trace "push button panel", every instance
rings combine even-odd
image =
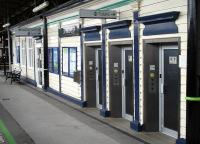
[[[149,93],[156,93],[156,66],[154,65],[150,65],[149,68],[149,81],[148,79],[149,85]]]
[[[95,66],[94,61],[88,61],[88,76],[89,80],[95,80]]]
[[[112,74],[113,76],[113,85],[115,86],[119,86],[120,84],[120,73],[118,63],[114,63],[113,68]]]

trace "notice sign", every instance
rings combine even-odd
[[[80,36],[80,28],[79,30],[78,26],[75,26],[71,27],[63,28],[59,29],[59,37],[62,37],[60,38],[65,37]]]
[[[132,62],[132,56],[128,56],[128,61],[131,62]]]
[[[173,56],[169,56],[169,64],[177,64],[177,57]]]
[[[118,68],[118,63],[114,63],[114,68]]]
[[[92,10],[80,9],[79,13],[79,17],[82,18],[97,18],[102,19],[100,18],[109,19],[116,19],[117,17],[117,12],[112,10],[113,11],[109,10]]]
[[[150,71],[155,71],[155,65],[150,65],[149,67]]]
[[[15,30],[15,36],[41,36],[41,28],[19,28]]]

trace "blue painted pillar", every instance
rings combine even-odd
[[[104,117],[109,117],[110,115],[110,111],[108,111],[106,104],[107,104],[106,97],[106,30],[103,26],[102,28],[102,109],[100,111],[100,115]]]
[[[80,75],[81,81],[81,99],[83,102],[84,98],[84,89],[83,91],[84,87],[83,74],[83,59],[84,61],[83,56],[83,46],[84,48],[83,43],[83,33],[80,31],[80,46],[81,60],[81,71]],[[81,20],[81,25],[80,23],[79,28],[81,31],[82,25],[82,21],[84,20]]]
[[[134,60],[134,90],[135,95],[134,96],[135,105],[134,106],[134,113],[133,120],[130,124],[131,128],[137,131],[141,131],[142,129],[142,127],[140,123],[139,112],[139,28],[138,15],[138,11],[135,11],[133,14],[134,24],[134,28],[133,32],[134,38],[134,45],[133,43],[134,48],[133,52]]]

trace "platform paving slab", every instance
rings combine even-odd
[[[99,110],[95,108],[82,108],[75,104],[65,100],[64,99],[57,96],[48,92],[46,92],[41,89],[28,84],[24,85],[20,85],[20,88],[30,91],[35,95],[52,104],[60,109],[60,105],[64,105],[82,113],[88,116],[109,126],[110,127],[115,129],[122,133],[139,140],[140,141],[144,143],[159,144],[175,144],[175,139],[173,138],[158,132],[139,132],[139,133],[130,129],[130,122],[124,119],[120,118],[105,118],[99,115]]]
[[[15,83],[11,85],[7,83],[2,79],[0,82],[0,99],[10,99],[8,100],[0,101],[0,102],[5,108],[19,124],[32,138],[36,144],[99,144],[140,144],[145,143],[118,131],[99,121],[90,117],[83,113],[52,98],[48,97],[44,94],[28,87],[24,85],[20,85]]]
[[[65,105],[83,113],[90,117],[95,119],[117,130],[118,130],[123,133],[133,137],[136,139],[140,139],[138,140],[145,142],[143,143],[158,144],[174,144],[176,143],[176,139],[166,135],[159,132],[137,132],[131,129],[130,127],[130,123],[128,120],[121,118],[105,118],[99,115],[99,110],[96,108],[82,108],[79,106],[66,100],[51,93],[47,92],[44,91],[38,88],[33,87],[32,85],[27,85],[23,87],[23,88],[31,91],[31,88],[35,94],[36,95],[41,97],[42,98],[46,99],[46,97],[49,97],[59,101],[60,102]],[[45,97],[43,96],[46,95]],[[38,91],[35,91],[36,90]]]
[[[2,105],[1,102],[9,100],[9,99],[2,98],[4,99],[0,99],[0,143],[7,144],[35,144],[31,137],[27,134],[25,130],[19,125],[9,113]],[[1,92],[0,94],[1,96]]]

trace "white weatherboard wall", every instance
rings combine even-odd
[[[67,95],[77,99],[81,100],[81,88],[80,84],[77,83],[73,81],[73,78],[62,75],[61,76],[61,92]],[[62,73],[62,48],[65,47],[77,47],[77,70],[81,71],[81,61],[80,44],[80,36],[75,36],[71,37],[67,37],[61,38],[61,54],[60,58],[61,62],[61,75]],[[67,29],[68,27],[75,26],[79,26],[79,19],[77,19],[73,20],[64,22],[61,23],[61,27]]]
[[[13,69],[15,68],[19,70],[21,69],[22,70],[21,73],[22,76],[32,80],[35,80],[34,61],[35,62],[34,56],[35,54],[35,42],[33,37],[23,36],[23,37],[21,36],[17,37],[13,34],[12,38],[13,42]],[[38,20],[31,23],[29,23],[25,25],[21,26],[21,28],[31,28],[38,27],[42,25],[42,21],[40,20]],[[33,64],[30,68],[29,63],[30,56],[29,55],[29,51],[28,51],[30,47],[29,40],[31,39],[33,43],[32,47],[33,49],[32,55],[33,59]],[[19,45],[20,45],[20,63],[17,63],[16,58],[16,46]],[[25,53],[22,54],[22,48],[25,48]],[[19,27],[14,27],[12,30],[13,32]],[[25,61],[25,64],[22,64],[22,59],[26,60]],[[22,46],[22,41],[26,41],[25,42],[24,46]]]
[[[28,65],[30,56],[29,56],[28,52],[29,46],[29,39],[34,39],[31,37],[13,37],[13,56],[14,54],[13,59],[14,59],[13,68],[15,69],[19,69],[17,70],[21,69],[21,74],[22,76],[30,79],[33,80],[35,79],[34,74],[35,76],[34,71],[34,64],[33,67],[29,67]],[[16,60],[16,47],[19,43],[20,47],[20,63],[18,64]],[[34,55],[34,50],[32,54]],[[23,63],[22,65],[22,61],[24,61]],[[23,51],[25,52],[22,52]]]
[[[140,40],[139,53],[140,59],[139,57],[140,71],[140,120],[143,124],[143,74],[142,76],[143,70],[143,41],[144,39],[163,38],[180,37],[181,39],[181,50],[180,48],[181,55],[187,55],[187,0],[175,0],[177,1],[171,0],[142,0],[140,5],[139,16],[144,16],[161,13],[172,11],[180,11],[180,15],[176,22],[177,25],[179,30],[179,33],[175,34],[171,34],[152,36],[143,36],[143,32],[144,26],[143,24],[140,24]],[[185,68],[181,68],[181,82],[180,87],[181,95],[180,102],[181,100],[180,109],[180,137],[185,139],[186,135],[186,102],[185,98],[186,94],[186,70]]]
[[[107,20],[107,22],[111,22],[116,21],[119,19],[123,20],[126,19],[132,19],[132,14],[131,9],[132,11],[132,5],[135,0],[108,0],[110,1],[104,0],[95,0],[82,5],[78,6],[59,13],[54,15],[48,16],[47,19],[49,25],[48,30],[48,39],[49,39],[48,43],[49,47],[53,47],[57,46],[58,42],[57,41],[58,39],[55,30],[59,30],[55,27],[57,27],[60,21],[63,27],[65,25],[63,24],[70,25],[71,20],[72,21],[76,21],[77,18],[78,20],[79,9],[116,9],[119,14],[118,19],[114,20]],[[74,83],[72,79],[64,76],[62,76],[61,79],[61,84],[62,84],[61,88],[63,93],[70,95],[71,92],[72,94],[71,87],[68,88],[69,85],[73,87],[78,87],[77,84]],[[54,74],[50,73],[49,78],[49,83],[50,87],[58,90],[59,88],[58,81],[59,83],[59,76]],[[65,46],[69,45],[77,41],[76,45],[80,45],[80,40],[78,43],[78,38],[72,37],[74,38],[62,38],[61,41],[61,47],[65,42]],[[85,19],[84,22],[84,26],[89,26],[101,24],[101,20],[95,19]],[[107,100],[108,106],[107,106],[109,109],[109,85],[107,85]],[[78,63],[81,63],[80,62],[80,58],[78,53]],[[80,98],[80,93],[79,96],[75,93],[75,97]],[[79,88],[78,88],[78,94],[80,90]],[[109,84],[109,82],[106,83]],[[79,64],[78,65],[79,68]]]
[[[53,47],[58,48],[58,24],[56,23],[57,24],[49,25],[48,28],[48,48]],[[59,74],[49,73],[49,87],[57,91],[59,91]]]

